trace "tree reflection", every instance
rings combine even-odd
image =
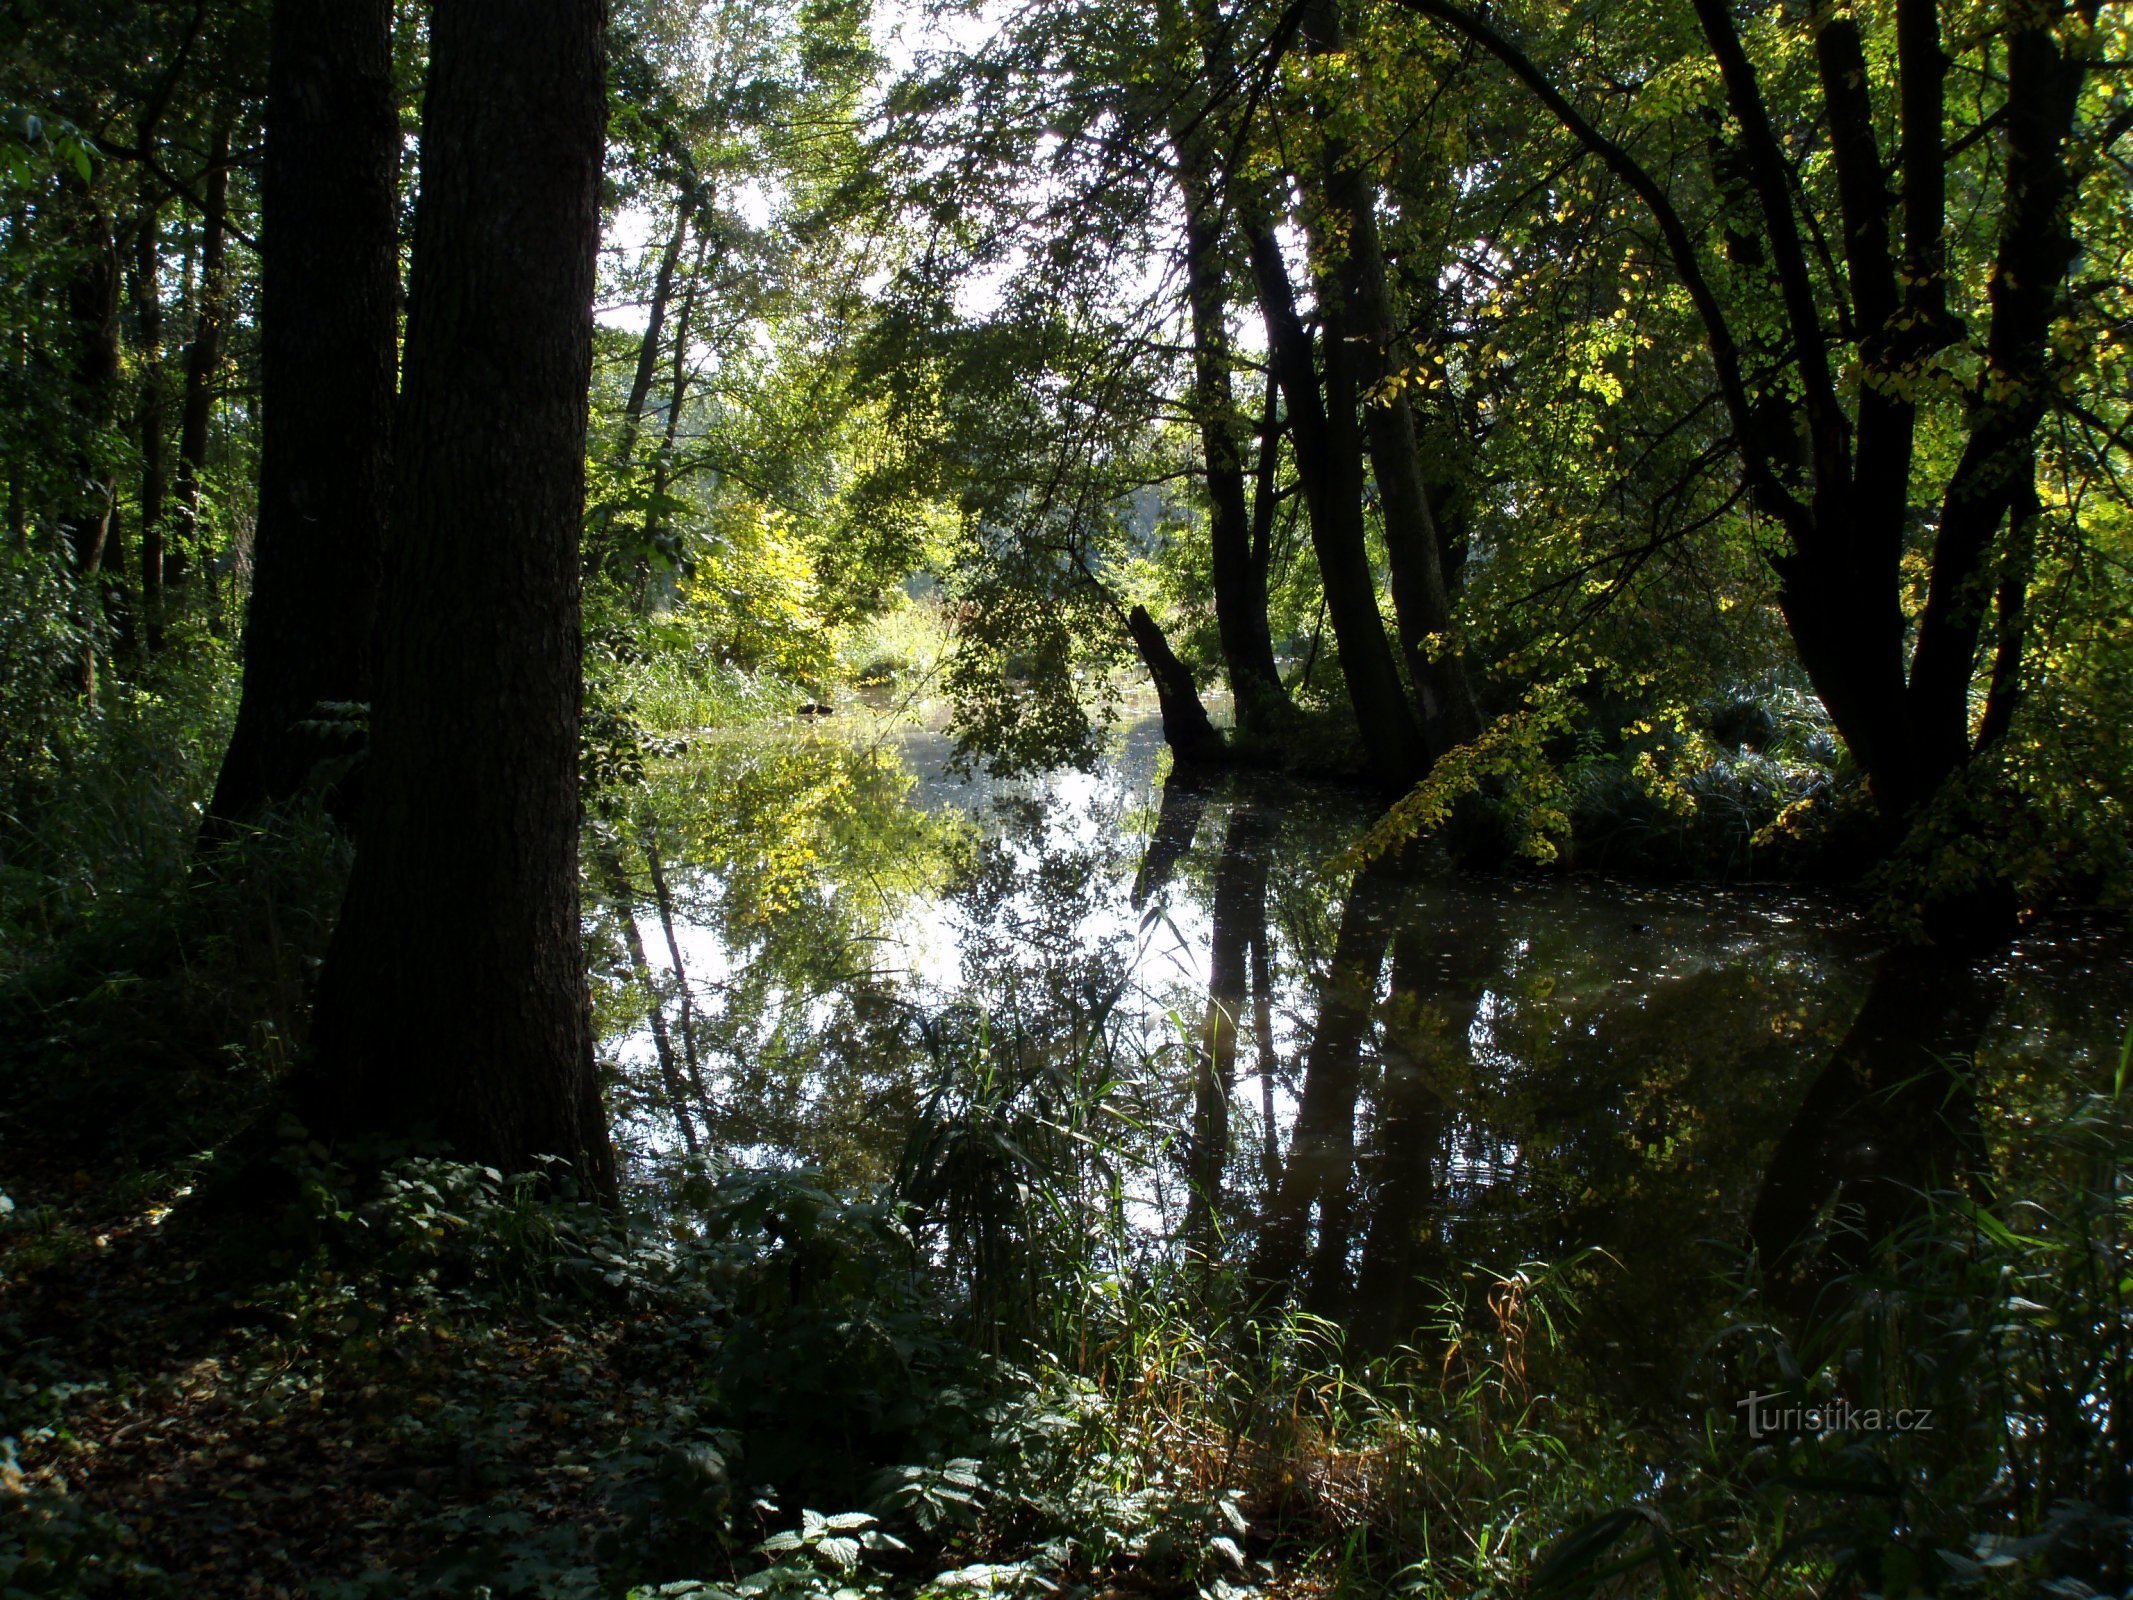
[[[1770,893],[1371,870],[1342,883],[1323,870],[1368,819],[1362,806],[1258,777],[1172,778],[1151,796],[1145,766],[1019,786],[924,789],[893,752],[809,738],[735,740],[661,773],[632,812],[588,837],[589,929],[606,955],[599,990],[608,1037],[629,1041],[616,1100],[628,1133],[745,1160],[801,1159],[837,1183],[882,1180],[941,1074],[922,1023],[951,1011],[985,1030],[987,1052],[1013,1080],[1067,1068],[1128,1105],[1102,1131],[1127,1253],[1173,1251],[1342,1322],[1364,1351],[1410,1339],[1435,1307],[1424,1296],[1464,1272],[1586,1257],[1595,1276],[1578,1336],[1608,1385],[1664,1399],[1703,1326],[1682,1285],[1715,1283],[1746,1234],[1804,1290],[1857,1257],[1857,1240],[1897,1227],[1917,1191],[1985,1171],[1984,1136],[1961,1075],[1996,1009],[2001,979],[1874,953],[1826,904]],[[2071,1059],[2116,1061],[2117,945],[2061,949],[2067,972],[2010,991],[2028,1034],[1999,1023],[1985,1052],[2019,1107],[2049,1100],[2047,1079]],[[2077,994],[2101,996],[2082,1039]],[[1853,1217],[1856,1237],[1816,1223]]]
[[[1191,851],[1208,803],[1211,786],[1205,775],[1192,769],[1174,770],[1163,784],[1156,819],[1136,874],[1130,902],[1136,913],[1145,909],[1168,885],[1178,865]]]
[[[1349,1240],[1352,1221],[1356,1115],[1379,978],[1393,930],[1399,896],[1389,872],[1368,867],[1354,875],[1343,903],[1330,964],[1319,994],[1316,1024],[1306,1058],[1294,1129],[1278,1185],[1272,1191],[1261,1220],[1254,1274],[1262,1283],[1281,1284],[1303,1280],[1303,1301],[1310,1310],[1329,1311],[1345,1300]],[[1310,1225],[1315,1213],[1315,1248]]]
[[[906,803],[914,781],[894,753],[829,738],[752,738],[712,744],[653,773],[625,814],[601,824],[588,838],[586,856],[599,897],[588,906],[589,947],[608,954],[594,969],[602,1035],[619,1043],[635,1035],[655,1072],[648,1084],[626,1067],[617,1086],[625,1141],[743,1154],[756,1149],[801,1152],[831,1175],[878,1177],[889,1156],[870,1123],[895,1119],[915,1101],[914,1080],[922,1053],[898,972],[883,970],[879,953],[911,905],[941,892],[970,857],[968,831],[953,816],[930,814]],[[654,960],[638,919],[656,924],[664,952]],[[648,871],[640,876],[625,865],[640,842]]]
[[[1266,896],[1273,831],[1271,818],[1257,807],[1244,803],[1231,812],[1211,894],[1208,998],[1195,1054],[1194,1106],[1187,1157],[1188,1207],[1186,1243],[1204,1255],[1212,1250],[1231,1151],[1230,1106],[1236,1080],[1240,1025],[1245,1009],[1255,950],[1264,962]]]
[[[1426,1283],[1444,1277],[1449,1262],[1443,1245],[1452,1112],[1446,1089],[1471,1077],[1471,1041],[1477,1009],[1502,956],[1486,927],[1410,914],[1395,935],[1382,1053],[1384,1065],[1364,1178],[1371,1201],[1358,1261],[1352,1320],[1356,1337],[1365,1349],[1382,1349],[1409,1335],[1431,1308],[1421,1301]]]
[[[1888,953],[1877,966],[1866,999],[1834,1053],[1809,1085],[1773,1153],[1752,1213],[1750,1235],[1775,1287],[1798,1300],[1836,1271],[1856,1269],[1869,1249],[1914,1215],[1924,1196],[1955,1183],[1989,1184],[1989,1163],[1969,1071],[2004,986],[1977,966],[1918,949]]]

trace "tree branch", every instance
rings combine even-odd
[[[1396,0],[1403,7],[1462,34],[1497,58],[1583,147],[1638,196],[1660,230],[1675,269],[1701,321],[1733,433],[1740,445],[1747,479],[1759,503],[1779,518],[1796,540],[1812,531],[1806,509],[1776,475],[1763,449],[1751,442],[1760,436],[1743,376],[1740,346],[1706,276],[1693,236],[1661,185],[1634,156],[1585,117],[1518,46],[1482,18],[1449,0]]]

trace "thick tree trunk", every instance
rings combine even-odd
[[[2065,160],[2097,6],[2052,0],[2006,8],[2006,153],[1998,254],[1990,280],[1986,357],[1960,458],[1942,494],[1925,606],[1906,671],[1900,559],[1911,508],[1914,422],[1907,394],[1925,358],[1957,335],[1947,304],[1945,79],[1948,67],[1935,0],[1897,0],[1898,164],[1892,174],[1878,152],[1867,62],[1855,19],[1833,11],[1817,30],[1816,51],[1843,224],[1853,319],[1820,308],[1797,216],[1794,180],[1727,0],[1694,0],[1728,98],[1780,293],[1788,388],[1769,392],[1801,410],[1810,447],[1806,485],[1795,486],[1759,428],[1740,341],[1705,274],[1697,240],[1658,179],[1590,121],[1511,38],[1456,0],[1398,0],[1405,7],[1446,24],[1493,54],[1646,206],[1699,316],[1754,503],[1782,526],[1791,547],[1775,560],[1781,607],[1804,669],[1871,787],[1892,845],[1971,756],[1970,706],[1995,541],[2008,518],[2052,375],[2048,331],[2071,259],[2072,175]],[[1856,420],[1847,415],[1834,378],[1837,340],[1855,344],[1836,356],[1863,370]],[[1901,193],[1902,270],[1896,271],[1890,246]]]
[[[152,203],[143,209],[129,285],[135,308],[142,378],[136,422],[141,460],[140,505],[140,622],[144,646],[150,654],[161,650],[164,640],[164,525],[169,491],[166,440],[165,364],[160,279],[160,209]]]
[[[2064,278],[2077,253],[2071,226],[2074,181],[2063,156],[2084,75],[2080,57],[2063,52],[2053,26],[2063,7],[2040,5],[2023,9],[2024,22],[2008,38],[2007,165],[2001,239],[1988,290],[1991,311],[1984,372],[1971,411],[1966,445],[1944,495],[1934,549],[1927,603],[1919,620],[1909,687],[1909,711],[1917,729],[1920,799],[1965,765],[1972,747],[1969,690],[1976,668],[1983,613],[1992,588],[1987,569],[1991,546],[2027,481],[2033,492],[2033,434],[2043,413],[2051,373],[2050,332]]]
[[[1421,714],[1422,730],[1432,761],[1480,734],[1480,717],[1461,657],[1440,647],[1433,655],[1430,640],[1448,634],[1452,624],[1450,590],[1443,570],[1440,537],[1428,498],[1416,422],[1405,384],[1384,388],[1386,378],[1401,374],[1396,324],[1378,229],[1376,189],[1343,139],[1328,131],[1323,137],[1318,176],[1323,213],[1312,237],[1327,305],[1337,304],[1345,335],[1343,359],[1352,362],[1380,504],[1398,632]],[[1305,31],[1315,52],[1335,53],[1344,48],[1338,0],[1316,0],[1306,14]]]
[[[1228,759],[1224,742],[1208,716],[1190,672],[1175,655],[1160,628],[1143,606],[1132,607],[1127,626],[1157,691],[1165,740],[1179,764],[1187,766],[1215,765]]]
[[[1270,364],[1287,406],[1291,439],[1336,648],[1373,778],[1386,789],[1405,790],[1423,777],[1431,764],[1378,609],[1376,583],[1369,559],[1363,505],[1362,445],[1358,428],[1354,376],[1337,317],[1324,318],[1322,346],[1325,392],[1320,395],[1320,361],[1295,306],[1293,287],[1270,221],[1264,213],[1240,211],[1268,339]]]
[[[1272,202],[1261,186],[1234,172],[1228,174],[1229,200],[1246,247],[1258,305],[1266,330],[1270,371],[1286,404],[1290,436],[1338,655],[1373,779],[1394,792],[1410,787],[1426,773],[1430,759],[1384,628],[1369,558],[1363,507],[1364,476],[1353,373],[1343,344],[1331,322],[1323,330],[1325,392],[1321,394],[1318,354],[1296,307],[1294,289],[1275,229]],[[1193,7],[1208,76],[1220,95],[1238,81],[1224,20],[1208,0]]]
[[[165,550],[163,578],[166,595],[183,587],[200,552],[202,493],[216,378],[221,365],[227,313],[227,212],[230,157],[228,117],[218,115],[207,169],[203,175],[204,191],[199,263],[194,289],[194,332],[185,352],[176,477],[176,521]]]
[[[1224,209],[1217,185],[1213,127],[1204,115],[1190,114],[1185,95],[1172,93],[1168,120],[1184,210],[1186,287],[1193,341],[1193,411],[1202,446],[1208,500],[1211,567],[1218,630],[1241,739],[1249,743],[1275,738],[1293,710],[1275,660],[1269,624],[1265,569],[1254,558],[1252,505],[1248,502],[1240,430],[1231,374],[1233,355],[1228,327],[1228,279],[1223,258]]]
[[[390,0],[278,0],[273,13],[262,203],[262,454],[252,593],[244,634],[242,699],[203,835],[211,841],[312,789],[321,761],[348,754],[347,740],[316,732],[331,705],[367,702],[390,479],[390,445],[395,382],[397,106],[391,64]],[[329,800],[345,823],[344,790],[329,780]]]
[[[365,797],[364,839],[319,985],[313,1057],[301,1097],[316,1129],[335,1137],[433,1127],[461,1156],[520,1171],[559,1156],[591,1192],[613,1196],[616,1169],[593,1059],[579,910],[580,533],[603,124],[603,9],[598,0],[439,0],[433,14],[387,579]]]

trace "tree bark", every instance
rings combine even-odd
[[[580,536],[604,108],[604,9],[598,0],[439,0],[433,13],[389,553],[361,848],[320,980],[313,1058],[301,1098],[315,1128],[337,1137],[434,1129],[463,1157],[518,1171],[559,1156],[592,1193],[615,1195],[615,1161],[594,1065],[579,908]]]
[[[389,0],[277,0],[272,19],[264,174],[261,355],[263,430],[252,593],[243,639],[243,690],[203,836],[209,843],[318,787],[345,825],[350,791],[333,779],[317,782],[321,761],[352,754],[350,738],[317,732],[321,723],[351,725],[322,708],[366,702],[389,493],[397,295],[396,183],[398,139]]]
[[[1323,328],[1324,394],[1320,391],[1320,355],[1296,307],[1294,290],[1275,230],[1272,203],[1261,186],[1233,171],[1227,175],[1231,205],[1243,238],[1266,334],[1270,369],[1286,404],[1290,436],[1335,644],[1371,774],[1379,785],[1394,792],[1410,787],[1426,773],[1430,761],[1378,609],[1362,505],[1364,483],[1353,371],[1334,325]],[[1238,81],[1222,19],[1205,3],[1195,9],[1208,76],[1221,94]]]
[[[1423,735],[1431,761],[1480,735],[1480,717],[1461,657],[1429,643],[1452,629],[1450,589],[1444,572],[1440,536],[1428,497],[1418,429],[1405,383],[1385,384],[1401,375],[1396,322],[1378,228],[1376,189],[1345,140],[1330,132],[1323,134],[1317,177],[1324,214],[1313,234],[1314,252],[1323,281],[1322,304],[1337,305],[1344,334],[1342,359],[1352,362],[1381,510],[1398,632],[1420,711]],[[1315,53],[1337,53],[1345,47],[1338,0],[1315,0],[1305,15],[1305,33]]]
[[[625,405],[622,436],[616,454],[617,464],[627,467],[633,457],[637,437],[657,369],[661,338],[675,274],[689,227],[689,196],[684,194],[679,202],[675,228],[661,254],[648,311],[646,328],[640,344],[632,385]]]
[[[1157,693],[1165,740],[1180,765],[1201,766],[1220,764],[1228,758],[1224,742],[1208,716],[1189,671],[1175,655],[1160,628],[1143,606],[1133,606],[1127,619],[1129,631],[1153,682]]]
[[[665,504],[675,476],[674,461],[681,420],[689,386],[690,334],[712,243],[709,229],[700,232],[698,246],[677,315],[670,356],[668,393],[659,452],[654,464],[651,488],[653,504],[644,521],[645,544],[656,549],[667,537]],[[640,562],[640,586],[650,573]],[[670,552],[678,559],[680,552],[676,548]]]
[[[1179,188],[1185,215],[1185,279],[1193,346],[1192,411],[1201,442],[1209,509],[1210,552],[1217,627],[1242,741],[1264,741],[1277,735],[1293,710],[1275,660],[1269,623],[1265,567],[1254,559],[1253,508],[1247,496],[1240,427],[1232,380],[1233,353],[1227,322],[1229,295],[1223,248],[1225,231],[1211,121],[1179,90],[1168,95],[1167,130],[1176,155]],[[1175,5],[1164,7],[1167,22],[1178,23]]]
[[[688,231],[690,196],[685,193],[681,199],[675,227],[662,251],[630,389],[625,401],[620,434],[609,458],[611,469],[625,482],[634,475],[635,454],[658,365],[668,304]],[[618,506],[611,502],[602,506],[589,528],[586,541],[587,559],[597,564],[606,558],[617,519]]]
[[[1319,389],[1321,361],[1295,307],[1293,287],[1270,221],[1263,213],[1242,217],[1267,333],[1270,361],[1287,406],[1292,444],[1336,649],[1372,774],[1384,788],[1403,791],[1424,776],[1430,764],[1426,744],[1414,717],[1378,608],[1376,581],[1370,565],[1363,509],[1362,445],[1356,418],[1357,391],[1337,318],[1323,318],[1323,397]]]
[[[93,703],[97,689],[97,666],[106,618],[106,545],[111,532],[115,487],[105,466],[108,433],[115,417],[120,359],[119,313],[121,272],[110,218],[88,195],[74,191],[69,196],[79,202],[76,245],[81,255],[67,282],[67,304],[75,338],[74,402],[79,428],[70,483],[58,525],[78,586],[85,637],[79,680],[80,692]]]
[[[203,174],[203,211],[198,272],[195,278],[194,331],[185,353],[176,478],[177,518],[165,551],[163,577],[165,593],[182,588],[199,554],[202,494],[215,381],[221,365],[227,310],[227,220],[230,131],[227,114],[217,114],[208,164]]]
[[[161,650],[164,642],[164,522],[169,491],[166,434],[165,359],[160,272],[160,206],[150,201],[141,215],[129,288],[135,306],[142,377],[136,422],[141,458],[140,507],[140,622],[145,649],[152,654]]]
[[[2063,157],[2083,79],[2083,62],[2062,50],[2056,32],[2063,5],[2023,6],[2008,41],[2007,162],[2001,235],[1988,290],[1990,311],[1985,371],[1970,410],[1968,438],[1942,500],[1926,604],[1919,619],[1909,687],[1909,710],[1917,731],[1920,799],[1964,766],[1972,746],[1969,698],[1989,584],[1988,554],[2027,474],[2033,490],[2032,436],[2042,416],[2050,374],[2050,328],[2076,247],[2071,228],[2073,180]]]
[[[1896,205],[1874,139],[1865,55],[1852,19],[1834,14],[1817,30],[1816,49],[1844,226],[1862,385],[1856,420],[1847,416],[1832,379],[1833,331],[1814,297],[1787,162],[1726,0],[1694,0],[1739,131],[1783,305],[1786,349],[1808,422],[1811,466],[1797,492],[1762,443],[1737,337],[1704,272],[1695,239],[1655,176],[1594,126],[1511,39],[1455,0],[1397,0],[1488,49],[1647,206],[1699,317],[1754,502],[1784,526],[1790,548],[1774,558],[1781,608],[1803,667],[1868,781],[1894,842],[1971,756],[1970,703],[1995,538],[2009,521],[2052,374],[2048,331],[2074,252],[2070,223],[2074,183],[2064,155],[2085,69],[2084,45],[2060,40],[2071,12],[2093,30],[2096,0],[2007,7],[2006,159],[1997,256],[1990,281],[1985,360],[1957,465],[1942,490],[1925,607],[1906,670],[1900,560],[1910,508],[1915,429],[1906,392],[1924,359],[1958,333],[1946,303],[1945,57],[1934,0],[1897,0],[1896,52],[1903,233],[1900,306],[1890,263],[1889,231]]]

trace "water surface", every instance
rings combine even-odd
[[[1122,1210],[1143,1238],[1288,1292],[1374,1348],[1408,1337],[1461,1275],[1580,1258],[1594,1266],[1581,1337],[1635,1386],[1680,1360],[1681,1297],[1770,1229],[1805,1219],[1845,1172],[1925,1184],[1953,1152],[2005,1169],[2025,1159],[2025,1132],[2083,1089],[2108,1085],[2133,993],[2122,933],[2070,918],[2038,926],[1999,960],[1956,975],[1923,976],[1844,898],[1773,887],[1644,884],[1562,874],[1352,873],[1339,860],[1373,815],[1366,796],[1266,779],[1188,785],[1169,775],[1155,724],[1132,725],[1097,770],[1007,783],[955,772],[942,734],[849,721],[838,728],[755,730],[707,741],[658,777],[642,813],[600,835],[591,928],[626,1149],[642,1159],[687,1145],[736,1163],[799,1163],[855,1186],[891,1175],[919,1112],[950,1072],[1049,1073],[1132,1103],[1119,1178]],[[1975,1055],[1976,1077],[1950,1078],[1941,1064]]]

